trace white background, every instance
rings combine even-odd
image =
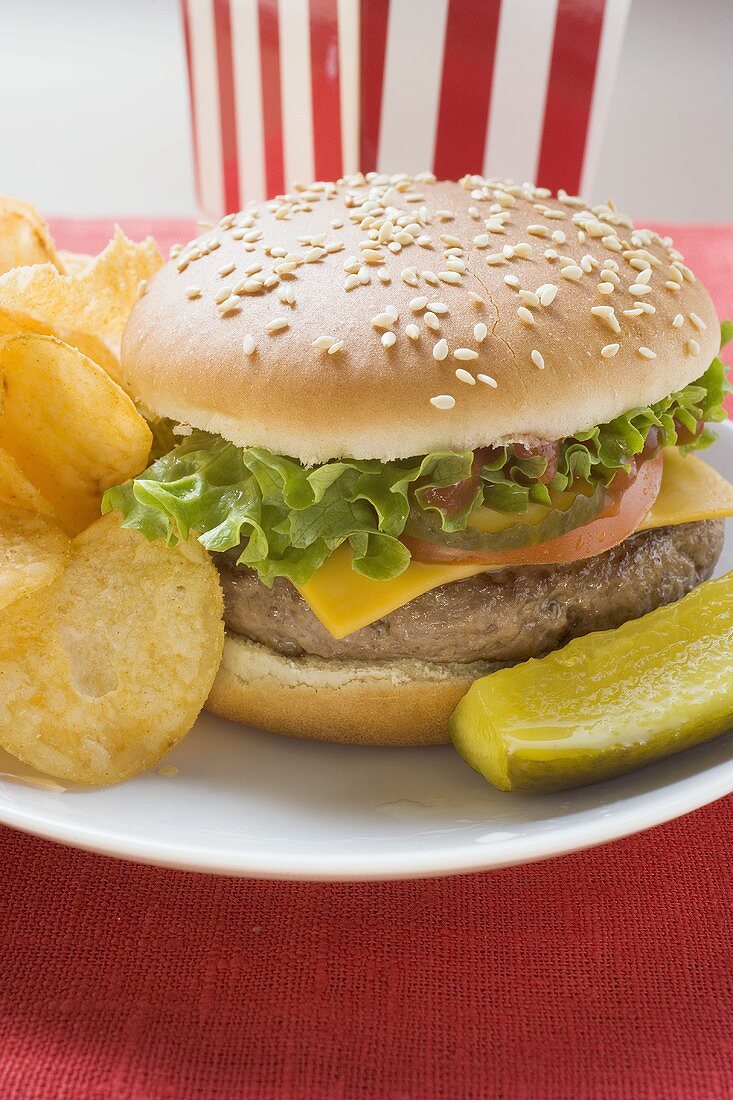
[[[185,64],[178,0],[0,0],[0,190],[31,199],[47,214],[98,215],[191,214],[195,211]],[[638,219],[733,221],[733,0],[634,0],[593,198],[611,197]]]

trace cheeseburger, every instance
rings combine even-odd
[[[123,338],[124,384],[141,406],[172,423],[176,438],[134,482],[109,491],[104,505],[151,539],[184,540],[193,532],[214,557],[224,590],[227,639],[221,669],[208,705],[223,716],[284,733],[349,742],[410,745],[448,740],[447,718],[473,680],[499,667],[548,652],[576,636],[613,627],[680,597],[710,575],[722,547],[724,515],[732,511],[730,486],[686,452],[704,447],[714,436],[706,424],[723,419],[724,373],[718,354],[721,333],[709,295],[667,238],[635,226],[610,202],[592,207],[566,192],[476,176],[440,183],[431,175],[369,176],[307,186],[232,215],[173,253],[135,305]]]

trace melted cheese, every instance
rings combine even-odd
[[[351,551],[342,545],[300,591],[317,617],[335,638],[341,638],[381,618],[433,588],[490,570],[484,565],[427,564],[412,562],[404,573],[393,580],[377,581],[361,576],[351,569]],[[675,448],[665,452],[662,484],[655,504],[637,530],[643,530],[733,515],[733,486],[706,464],[693,456],[683,457]]]

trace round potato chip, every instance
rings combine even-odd
[[[68,531],[75,535],[99,516],[102,491],[127,480],[146,467],[152,441],[151,431],[125,392],[100,367],[76,349],[50,336],[23,334],[0,339],[0,378],[4,387],[4,402],[0,414],[0,444],[15,460],[21,471],[51,505]]]
[[[62,273],[64,268],[44,220],[32,204],[10,196],[0,196],[0,273],[22,266],[43,264],[49,262]]]
[[[69,565],[52,584],[9,605],[0,616],[0,745],[19,760],[55,777],[86,784],[111,784],[155,765],[189,730],[207,698],[219,664],[223,645],[222,598],[216,568],[195,540],[181,549],[148,542],[140,534],[121,528],[116,516],[109,514],[72,541]]]
[[[32,483],[26,478],[14,458],[0,447],[0,503],[13,507],[28,510],[50,516],[54,515],[53,509]]]
[[[52,520],[45,516],[26,511],[0,506],[0,610],[21,596],[51,583],[63,570],[69,554],[70,540],[63,530]]]
[[[49,332],[82,351],[100,365],[116,380],[120,380],[119,351],[121,335],[128,316],[140,292],[140,284],[148,281],[163,264],[163,258],[154,240],[150,238],[138,243],[130,241],[117,226],[114,237],[100,254],[68,274],[62,274],[53,263],[38,264],[32,267],[17,268],[0,275],[0,311],[11,320],[15,328],[27,332]]]

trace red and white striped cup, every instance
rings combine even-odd
[[[440,178],[458,178],[467,172],[506,177],[570,191],[590,191],[616,74],[630,0],[181,0],[190,82],[192,120],[199,200],[203,210],[214,217],[284,191],[294,180],[333,179],[353,171],[416,172],[431,168]]]

